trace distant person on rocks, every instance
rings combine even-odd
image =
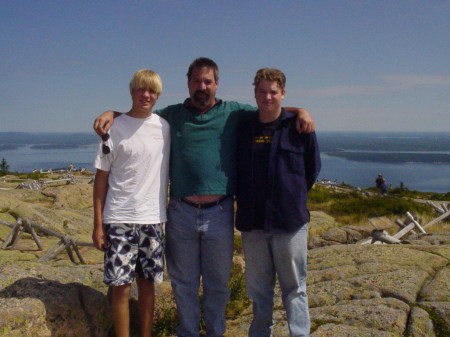
[[[130,83],[130,92],[132,100],[131,110],[117,118],[109,134],[102,135],[94,165],[96,172],[94,186],[94,227],[92,238],[96,248],[105,252],[104,283],[111,287],[111,297],[112,314],[116,337],[129,336],[129,296],[132,283],[136,277],[138,291],[138,305],[142,337],[150,336],[153,322],[154,300],[155,293],[154,284],[163,281],[163,232],[162,223],[167,221],[166,212],[170,140],[170,130],[167,121],[152,112],[153,107],[162,91],[162,83],[159,75],[150,70],[143,69],[135,73]]]
[[[241,122],[238,132],[238,145],[237,170],[238,174],[236,228],[241,231],[245,258],[246,292],[253,302],[253,318],[249,331],[249,337],[272,336],[275,279],[277,274],[281,289],[283,303],[286,310],[288,324],[291,336],[309,336],[310,321],[306,288],[307,266],[307,245],[309,214],[306,203],[307,193],[312,187],[319,173],[321,166],[319,150],[315,133],[298,133],[295,128],[295,115],[283,109],[281,103],[285,96],[285,76],[280,70],[265,68],[257,71],[254,81],[254,91],[258,110]]]
[[[383,196],[387,194],[388,188],[388,184],[382,174],[378,174],[378,175],[375,181],[376,186],[378,190],[378,194],[379,196]]]

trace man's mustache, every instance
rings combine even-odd
[[[209,96],[207,92],[202,90],[198,90],[193,94],[196,95],[201,94]]]

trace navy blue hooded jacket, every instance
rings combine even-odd
[[[264,223],[264,231],[271,233],[282,233],[296,231],[309,222],[309,212],[307,208],[307,193],[317,179],[321,166],[319,150],[315,133],[307,134],[299,134],[296,129],[296,115],[282,109],[280,123],[274,133],[270,149],[267,183],[268,184]],[[242,120],[238,130],[237,178],[237,201],[236,228],[241,231],[252,231],[255,214],[254,200],[253,175],[252,143],[258,114],[255,112]]]

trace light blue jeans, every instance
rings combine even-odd
[[[200,280],[202,280],[203,290],[203,306],[207,337],[213,337],[222,336],[225,331],[225,311],[229,296],[228,283],[232,266],[233,244],[233,201],[230,197],[216,206],[202,210],[191,206],[179,200],[171,200],[168,209],[168,220],[166,228],[166,257],[168,272],[171,282],[177,307],[179,322],[176,332],[178,337],[199,337],[200,310],[199,294]]]
[[[307,224],[299,230],[291,233],[275,234],[268,234],[261,230],[254,230],[250,232],[242,232],[242,238],[246,269],[246,292],[253,302],[253,319],[249,332],[249,337],[264,337],[272,336],[273,319],[272,318],[274,302],[274,290],[277,274],[282,294],[282,299],[286,312],[290,335],[296,337],[309,336],[310,326],[310,321],[306,288],[307,266],[307,239],[308,233]]]

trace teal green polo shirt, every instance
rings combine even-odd
[[[189,99],[182,104],[172,105],[156,112],[170,123],[171,135],[170,180],[170,197],[175,198],[180,198],[192,195],[210,195],[214,194],[225,195],[234,195],[236,188],[236,135],[238,123],[241,117],[249,112],[258,110],[252,106],[231,101],[219,101],[209,110],[203,114],[199,114],[198,110],[187,105]]]

